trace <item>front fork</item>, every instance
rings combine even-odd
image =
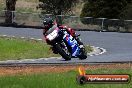
[[[56,42],[57,43],[53,43],[52,47],[52,51],[57,53],[58,52],[56,48],[56,46],[58,43]],[[60,42],[62,43],[59,43],[60,44],[63,50],[67,50],[68,49],[65,43],[64,42]]]

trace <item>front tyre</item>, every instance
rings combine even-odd
[[[61,48],[60,44],[56,44],[55,46],[58,53],[66,60],[71,60],[71,56],[70,51],[67,55],[67,52]],[[68,51],[68,50],[67,49],[67,51]]]

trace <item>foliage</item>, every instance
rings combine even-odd
[[[120,13],[121,18],[126,19],[132,19],[132,2],[130,3],[125,7],[127,8],[123,8],[125,9]]]
[[[16,3],[17,0],[6,0],[6,8],[7,12],[5,14],[6,20],[5,18],[5,23],[7,23],[11,24],[12,22],[12,16],[14,19],[14,16],[11,11],[15,11],[15,7]]]
[[[100,17],[103,18],[101,17],[106,18],[117,18],[121,17],[119,16],[122,11],[127,5],[129,2],[130,4],[130,0],[87,0],[87,1],[84,6],[82,10],[81,17],[91,16],[94,17],[98,17],[98,18]]]
[[[39,7],[37,7],[42,9],[44,13],[58,15],[65,14],[71,12],[71,7],[76,4],[78,0],[38,0],[43,3],[39,4]]]

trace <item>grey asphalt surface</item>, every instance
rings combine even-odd
[[[100,32],[82,31],[77,31],[77,33],[81,34],[81,38],[84,43],[87,44],[94,46],[100,47],[106,49],[107,52],[103,54],[99,55],[92,56],[88,56],[88,58],[84,60],[79,60],[78,58],[74,58],[70,61],[65,61],[61,58],[58,59],[58,58],[45,59],[41,58],[42,59],[37,59],[33,58],[34,60],[16,61],[15,62],[16,63],[43,63],[47,64],[57,63],[88,63],[105,62],[127,62],[132,61],[132,33],[126,33],[108,32]],[[0,27],[0,35],[5,35],[14,36],[30,38],[32,37],[34,38],[41,39],[43,38],[42,31],[41,29],[22,28],[18,28],[4,27]],[[5,63],[15,63],[13,62],[15,61],[9,61]]]

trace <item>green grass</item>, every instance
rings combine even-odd
[[[53,54],[51,50],[49,50],[50,47],[48,45],[41,41],[42,42],[33,40],[20,39],[16,38],[17,39],[13,38],[0,38],[0,60],[4,60],[15,59],[13,60],[18,59],[23,59],[38,58],[48,57],[55,56],[59,56],[54,54]]]
[[[6,76],[1,76],[0,79],[0,84],[1,88],[132,88],[132,82],[131,82],[128,84],[89,84],[81,85],[77,84],[76,79],[76,78],[78,74],[78,72],[76,71],[71,70],[71,71],[60,73],[44,73],[25,75]],[[108,69],[101,69],[89,70],[88,69],[87,74],[94,74],[98,73],[99,74],[107,74],[105,73],[112,74],[128,74],[132,75],[132,68],[130,71],[130,69],[128,70],[124,69],[120,69],[116,70],[110,69],[106,68]]]
[[[89,46],[85,46],[87,53],[89,53],[93,51],[93,48],[92,47],[88,45]]]
[[[13,38],[5,37],[0,37],[0,60],[10,60],[14,59],[12,60],[26,59],[41,58],[52,57],[61,56],[57,54],[53,54],[52,50],[50,50],[50,46],[41,41],[38,41],[26,39]],[[89,46],[86,47],[88,52],[91,52],[92,50],[93,49]]]

